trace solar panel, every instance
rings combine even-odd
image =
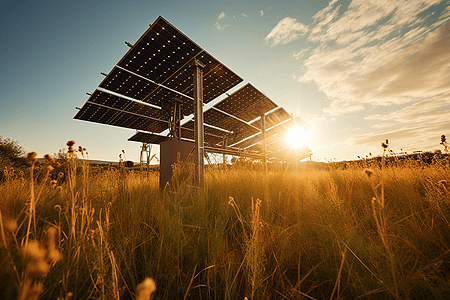
[[[128,139],[128,141],[133,141],[146,143],[151,144],[160,144],[160,143],[169,139],[168,137],[159,135],[142,132],[137,132],[137,133]]]
[[[255,134],[259,132],[258,129],[250,125],[243,121],[233,117],[225,113],[213,108],[210,109],[204,112],[204,123],[217,127],[222,128],[233,133],[227,138],[233,143]]]
[[[278,106],[271,100],[249,83],[218,103],[214,107],[222,111],[235,116],[245,121],[249,122],[258,117],[263,113],[266,113]]]
[[[278,107],[278,108],[271,112],[265,115],[265,128],[267,129],[272,127],[291,118],[291,117],[287,111],[283,108],[282,107]],[[260,118],[250,123],[252,125],[261,129],[261,120]]]
[[[100,88],[114,92],[124,96],[162,107],[176,97],[182,100],[182,109],[184,116],[193,113],[193,73],[194,59],[201,61],[205,66],[203,70],[203,102],[206,104],[244,80],[196,44],[163,18],[159,17],[155,21],[129,50],[99,85]],[[82,112],[83,118],[78,114],[76,118],[96,122],[100,120],[109,119],[110,115],[100,118],[100,111],[95,108]],[[117,126],[131,127],[137,125],[131,125],[122,117],[123,124],[119,122]],[[95,113],[96,116],[91,116],[87,113]],[[166,120],[164,115],[161,120]],[[108,110],[108,114],[114,113]]]
[[[205,145],[214,146],[215,146],[224,139],[222,137],[209,134],[205,133],[204,138]],[[187,129],[182,127],[181,131],[181,135],[183,139],[194,140],[194,130]]]
[[[277,135],[281,135],[285,133],[291,125],[291,121],[287,121],[269,129],[266,132],[266,140],[268,140],[273,136]],[[246,148],[257,143],[261,143],[262,141],[262,135],[263,134],[259,133],[258,134],[247,139],[232,145],[233,147],[242,148]]]
[[[144,132],[138,132],[128,139],[128,141],[132,141],[153,144],[159,144],[170,139],[169,137],[161,135]],[[205,143],[208,145],[213,146],[217,144],[218,142],[222,141],[222,138],[213,135],[205,134]],[[194,134],[193,130],[189,130],[182,127],[182,140],[188,140],[193,142],[194,138]]]
[[[225,130],[221,130],[210,126],[208,124],[204,124],[204,133],[207,134],[215,135],[220,137],[229,136],[231,133]],[[194,130],[194,121],[191,120],[182,125],[182,128],[186,128],[189,129]]]
[[[88,121],[110,125],[147,131],[156,132],[161,132],[168,128],[168,122],[169,116],[168,112],[134,101],[130,100],[97,90],[89,97],[89,98],[74,118],[76,119]]]

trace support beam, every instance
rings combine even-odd
[[[261,113],[261,123],[262,141],[262,149],[263,161],[264,169],[268,168],[267,167],[266,152],[266,137],[265,118],[265,113]]]
[[[199,60],[195,59],[194,62],[194,74],[193,78],[194,82],[193,86],[194,102],[194,140],[195,144],[194,151],[195,177],[196,184],[202,189],[204,185],[204,138],[203,115],[203,71],[204,65]]]

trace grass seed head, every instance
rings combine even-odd
[[[49,155],[50,154],[45,154],[44,157],[44,162],[50,164],[54,164],[55,162],[54,158]]]
[[[149,300],[151,295],[156,289],[156,285],[153,279],[149,277],[146,278],[146,279],[139,284],[138,284],[136,292],[136,300]]]
[[[38,160],[36,157],[36,152],[31,152],[27,154],[26,163],[30,165],[34,165]]]

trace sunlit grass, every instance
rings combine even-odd
[[[394,167],[365,166],[368,170],[355,166],[344,170],[262,171],[240,166],[225,170],[208,168],[205,189],[201,192],[180,183],[176,188],[159,190],[159,173],[119,168],[90,167],[83,160],[72,157],[64,164],[64,170],[47,168],[52,162],[34,167],[32,175],[9,172],[4,182],[0,183],[1,243],[0,299],[17,299],[31,290],[42,299],[147,299],[151,296],[156,299],[245,299],[385,299],[444,299],[450,291],[450,175],[448,161],[425,166],[410,162]],[[30,261],[25,253],[30,244],[40,253],[39,260]],[[44,266],[40,273],[29,271],[34,261]],[[55,230],[57,235],[53,242],[48,234]]]

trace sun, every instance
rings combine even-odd
[[[295,125],[290,128],[286,134],[285,139],[285,141],[288,147],[294,149],[298,149],[305,146],[308,141],[308,135],[304,128],[301,127],[297,125]]]

